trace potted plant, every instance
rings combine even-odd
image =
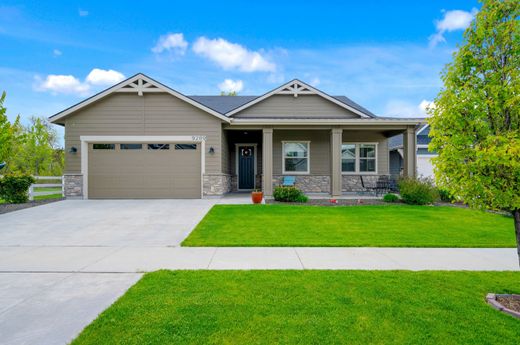
[[[262,202],[263,198],[263,192],[258,190],[253,190],[251,194],[253,204],[259,204]]]

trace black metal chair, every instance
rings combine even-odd
[[[364,178],[363,180],[363,175],[360,175],[361,184],[364,191],[368,192],[372,192],[376,194],[377,197],[378,191],[377,193],[378,188],[377,183],[371,183],[369,184],[365,183]]]

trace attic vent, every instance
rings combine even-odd
[[[279,91],[278,94],[290,94],[296,97],[300,94],[314,94],[314,92],[298,82],[294,82],[286,87]]]
[[[163,92],[163,90],[157,86],[153,84],[152,83],[142,79],[137,79],[125,85],[124,85],[115,92],[128,92],[132,93],[132,92],[136,93],[140,96],[141,96],[146,92]]]

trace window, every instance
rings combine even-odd
[[[309,142],[282,142],[283,150],[283,172],[286,173],[309,174]]]
[[[175,150],[196,150],[197,146],[197,144],[175,144]]]
[[[346,144],[342,145],[342,171],[345,172],[355,172],[356,170],[356,145],[354,144]]]
[[[350,143],[342,145],[342,172],[347,173],[375,173],[377,170],[377,144],[372,143],[359,144]]]
[[[170,145],[168,144],[148,144],[148,150],[168,150],[170,149]]]
[[[115,144],[93,144],[93,149],[96,150],[114,150],[115,148]]]
[[[123,150],[141,150],[142,148],[142,144],[120,144],[120,149]]]

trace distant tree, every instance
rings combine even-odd
[[[17,150],[22,128],[20,124],[20,116],[16,117],[15,121],[12,125],[7,117],[7,110],[4,104],[6,96],[5,90],[0,97],[0,163],[4,162],[8,163],[2,172],[4,174],[13,170],[13,166],[12,164]]]
[[[237,92],[235,91],[231,91],[227,92],[221,91],[220,95],[223,96],[237,96]]]
[[[431,141],[430,149],[438,152],[438,156],[434,160],[435,174],[439,185],[447,189],[454,195],[462,198],[469,206],[484,209],[504,210],[512,213],[514,220],[518,254],[520,263],[520,20],[520,2],[516,0],[485,0],[476,18],[464,34],[464,43],[454,55],[454,59],[445,69],[442,74],[444,86],[435,100],[435,107],[430,108]]]

